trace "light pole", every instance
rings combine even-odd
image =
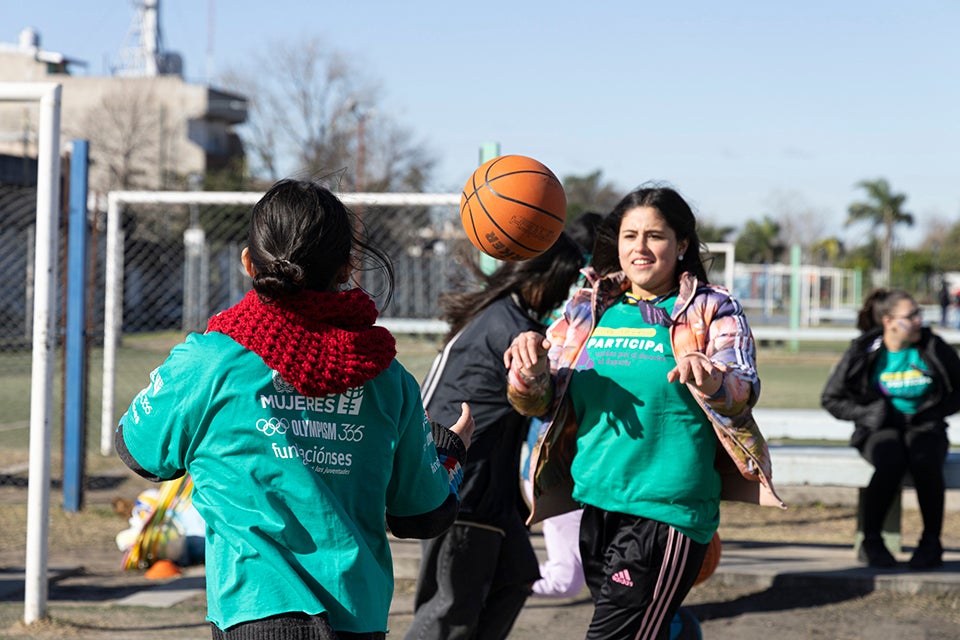
[[[354,180],[354,191],[358,193],[362,192],[364,188],[365,133],[365,124],[368,117],[373,113],[373,109],[364,108],[358,100],[350,99],[349,109],[357,121],[357,128],[356,132],[357,138],[356,164]],[[359,228],[358,233],[362,233],[363,225],[363,208],[361,204],[356,204],[354,210]],[[364,284],[364,270],[362,266],[354,272],[353,277],[357,286],[362,289]]]
[[[355,181],[355,189],[358,193],[363,191],[364,153],[364,127],[367,114],[364,113],[357,116],[358,121],[357,128],[357,161]]]
[[[359,101],[351,99],[350,104],[350,111],[357,120],[357,141],[356,164],[354,183],[354,190],[359,193],[365,188],[364,180],[365,144],[365,124],[367,120],[375,111],[371,108],[365,108]]]

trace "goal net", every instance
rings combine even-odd
[[[107,456],[112,450],[116,420],[167,353],[187,332],[202,332],[211,316],[239,301],[252,285],[240,262],[240,253],[246,241],[250,208],[263,196],[258,192],[172,192],[116,191],[107,195],[103,320],[103,359],[100,451]],[[395,287],[390,305],[384,305],[387,286],[382,272],[361,268],[355,277],[381,308],[379,323],[396,333],[439,335],[448,328],[440,319],[439,294],[475,285],[463,258],[476,260],[478,253],[467,240],[459,219],[460,194],[386,193],[343,193],[338,196],[361,217],[372,242],[388,254],[395,268]],[[732,267],[732,245],[710,249],[720,255],[717,281],[728,281]]]
[[[240,253],[246,242],[250,209],[263,195],[257,192],[154,192],[120,191],[108,193],[105,250],[101,453],[110,454],[116,420],[170,348],[191,331],[203,332],[209,317],[239,301],[252,285],[240,262]],[[390,256],[395,272],[394,298],[385,306],[386,280],[382,273],[362,266],[355,277],[379,304],[381,324],[396,332],[434,334],[445,332],[446,325],[439,321],[438,294],[464,285],[470,274],[459,257],[468,245],[459,220],[459,194],[346,193],[337,195],[362,219],[372,242]]]

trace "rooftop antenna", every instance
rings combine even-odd
[[[124,46],[121,50],[118,64],[114,71],[115,75],[135,77],[153,77],[168,71],[167,56],[164,50],[159,18],[160,0],[134,0],[132,4],[136,10],[128,31]],[[179,73],[179,68],[173,70]]]
[[[207,45],[206,70],[205,74],[208,82],[212,81],[214,65],[214,0],[208,0],[207,23]]]

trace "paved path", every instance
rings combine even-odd
[[[913,571],[906,568],[907,552],[900,553],[901,567],[889,570],[870,569],[857,562],[851,547],[834,545],[790,544],[726,541],[724,545],[720,564],[711,580],[732,586],[767,588],[773,586],[844,586],[852,589],[912,594],[921,593],[960,593],[960,549],[946,549],[944,567],[933,571]],[[181,576],[172,579],[152,581],[143,578],[142,589],[113,603],[119,605],[159,607],[171,607],[204,591],[204,569],[200,566],[186,568]],[[420,556],[420,542],[392,539],[391,545],[394,556],[395,576],[398,582],[409,582],[416,579]],[[0,596],[23,589],[23,572],[15,569],[0,570]],[[65,579],[76,573],[75,568],[54,568],[49,573],[54,580]],[[539,555],[543,556],[542,536],[533,535],[532,539]],[[562,602],[535,599],[531,603]],[[402,602],[405,594],[400,590],[396,598]],[[585,593],[573,601],[586,597]]]
[[[855,560],[850,546],[807,544],[786,544],[726,541],[717,573],[687,597],[690,612],[702,621],[703,637],[712,640],[740,640],[745,637],[769,636],[774,628],[777,640],[807,640],[812,637],[879,640],[922,637],[928,640],[956,640],[958,623],[955,612],[960,592],[960,549],[952,548],[945,553],[946,565],[938,571],[914,572],[904,568],[880,571],[864,567]],[[175,640],[210,638],[203,617],[204,567],[189,567],[179,577],[151,582],[137,572],[122,573],[123,588],[97,589],[90,576],[69,568],[53,567],[50,576],[58,581],[57,600],[74,600],[58,610],[60,618],[80,615],[75,607],[82,606],[95,621],[84,620],[60,635],[28,633],[11,637],[126,639],[137,629],[149,637]],[[552,640],[580,640],[592,615],[592,605],[585,590],[578,597],[561,600],[529,598],[511,633],[511,640],[542,640],[547,629]],[[419,542],[394,540],[393,545],[398,586],[390,614],[391,638],[401,638],[413,616],[412,586],[419,561]],[[22,599],[23,571],[0,567],[0,600],[12,603]],[[923,609],[947,601],[946,613]],[[533,535],[534,544],[542,555],[542,537]],[[102,576],[115,586],[118,577],[112,574]],[[910,554],[906,551],[897,556],[904,563]],[[916,636],[919,627],[925,635]]]

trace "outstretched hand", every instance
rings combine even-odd
[[[723,369],[705,355],[699,352],[691,352],[683,356],[677,361],[677,365],[667,374],[667,380],[671,383],[678,381],[684,384],[691,384],[705,395],[710,396],[716,394],[723,382]]]
[[[506,368],[518,368],[521,376],[529,378],[538,376],[547,370],[548,362],[547,356],[551,343],[542,334],[532,331],[519,334],[504,353],[504,364]]]
[[[461,415],[455,424],[450,427],[450,430],[455,433],[462,441],[465,447],[469,449],[470,443],[475,426],[475,423],[471,413],[469,405],[464,401],[461,405]]]

